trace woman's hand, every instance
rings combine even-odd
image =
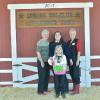
[[[79,60],[76,61],[76,66],[80,65],[79,64]]]
[[[43,69],[45,65],[43,61],[41,61],[41,66]]]
[[[74,65],[73,64],[73,62],[71,58],[70,60],[70,66]]]

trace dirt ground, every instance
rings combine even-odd
[[[6,87],[1,87],[0,90],[0,100],[63,100],[65,99],[60,96],[59,98],[55,98],[54,90],[52,89],[48,89],[52,91],[46,95],[39,95],[36,93],[36,89],[30,88],[23,88],[25,89],[21,88]],[[85,88],[81,88],[80,94],[74,95],[67,94],[66,96],[66,100],[100,100],[100,86],[96,86],[96,87]]]

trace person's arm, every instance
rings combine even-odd
[[[63,63],[62,61],[63,65],[63,70],[67,70],[67,63],[66,56],[63,57]]]
[[[77,57],[76,66],[78,66],[80,61],[80,52],[78,52]]]
[[[69,59],[70,64],[72,67],[73,63],[70,50],[68,47],[68,45],[65,41],[64,44],[64,48],[63,46],[64,54],[66,55],[67,59]]]
[[[54,60],[54,55],[52,58],[51,56],[48,60],[49,65],[54,66],[55,65]]]
[[[76,66],[78,66],[80,61],[80,53],[81,55],[80,50],[80,41],[78,39],[77,44],[77,53],[78,51],[77,56]]]
[[[42,62],[43,61],[41,56],[40,52],[37,51],[36,54],[37,52],[37,57],[40,62]]]
[[[37,52],[37,57],[40,62],[42,67],[44,67],[44,63],[42,58],[40,52],[37,51],[36,54]]]
[[[42,67],[44,67],[44,63],[40,52],[41,52],[41,47],[39,45],[40,42],[37,42],[37,46],[36,50],[37,58],[40,62]]]

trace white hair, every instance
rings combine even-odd
[[[71,28],[70,27],[69,32],[76,31],[76,29],[75,28]]]
[[[49,34],[49,31],[47,29],[43,29],[41,33],[41,35],[45,34]]]

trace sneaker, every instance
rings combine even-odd
[[[55,96],[57,99],[60,95],[61,94],[56,94]]]
[[[38,95],[47,95],[47,94],[43,92],[44,93],[40,93],[39,91]]]
[[[44,93],[40,93],[39,91],[38,95],[42,95]]]
[[[47,91],[44,91],[43,94],[46,95],[47,95]]]
[[[62,94],[62,98],[66,98],[66,95],[64,94]]]

